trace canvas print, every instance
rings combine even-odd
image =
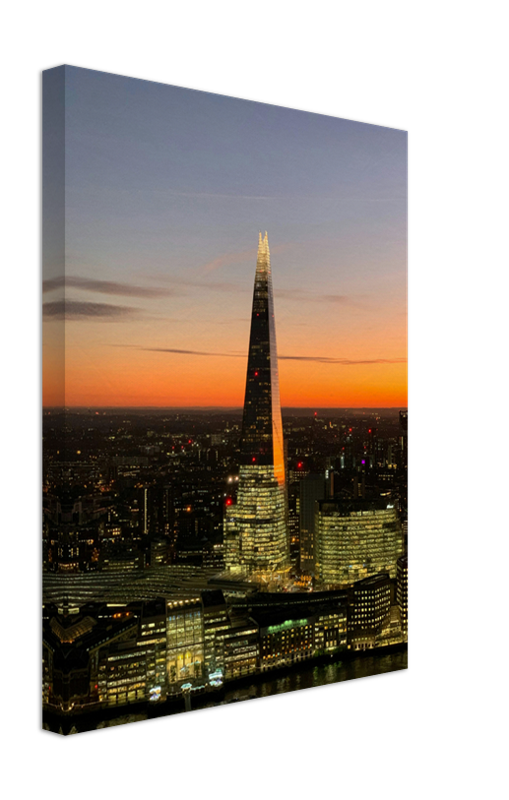
[[[42,700],[44,729],[66,735],[406,669],[408,635],[407,560],[407,135],[404,131],[63,65],[43,72],[43,361]]]

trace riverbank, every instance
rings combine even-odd
[[[54,758],[56,746],[68,758],[97,759],[99,753],[109,760],[114,755],[124,770],[132,755],[138,764],[157,766],[156,778],[165,766],[188,781],[220,782],[222,778],[232,779],[232,769],[244,764],[243,776],[250,782],[245,770],[254,763],[280,767],[288,753],[294,753],[287,766],[299,767],[304,761],[309,765],[325,757],[335,766],[351,756],[355,760],[361,751],[363,760],[371,754],[375,759],[390,745],[387,755],[404,756],[407,740],[402,734],[409,727],[411,706],[407,668],[369,677],[297,691],[279,693],[246,701],[218,704],[203,712],[185,713],[158,718],[145,725],[129,724],[81,733],[75,736],[48,736],[42,738]],[[319,672],[326,672],[329,668],[324,664]]]
[[[390,654],[398,652],[407,652],[408,647],[406,642],[381,648],[374,648],[368,651],[353,651],[346,649],[330,654],[325,654],[306,660],[284,665],[250,675],[237,678],[227,682],[226,689],[232,689],[255,683],[266,681],[272,678],[277,679],[282,676],[296,672],[300,672],[304,668],[326,665],[340,661],[343,663],[352,661],[357,658],[368,657],[372,655],[377,655]]]
[[[229,681],[221,688],[191,696],[191,709],[209,708],[230,703],[349,680],[407,668],[407,644],[400,644],[361,652],[345,651],[331,655],[327,655]],[[155,705],[145,701],[120,707],[101,708],[70,715],[47,711],[43,711],[43,721],[49,730],[67,735],[72,732],[82,732],[129,722],[177,714],[185,711],[185,700],[180,695]]]

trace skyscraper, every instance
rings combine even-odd
[[[268,580],[276,574],[286,571],[289,566],[289,551],[283,434],[280,400],[274,310],[269,248],[267,233],[263,239],[260,232],[255,279],[242,429],[238,495],[236,504],[228,506],[225,511],[225,563],[230,570],[244,572],[255,579]]]

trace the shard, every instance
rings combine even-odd
[[[273,296],[268,238],[260,234],[255,279],[240,452],[239,482],[236,504],[227,506],[225,520],[225,561],[229,570],[242,572],[253,579],[268,582],[285,574],[289,566],[289,545],[287,524],[284,446],[280,399]]]

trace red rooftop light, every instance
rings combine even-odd
[[[230,506],[232,504],[232,500],[231,498],[227,498],[226,503],[227,506]]]

